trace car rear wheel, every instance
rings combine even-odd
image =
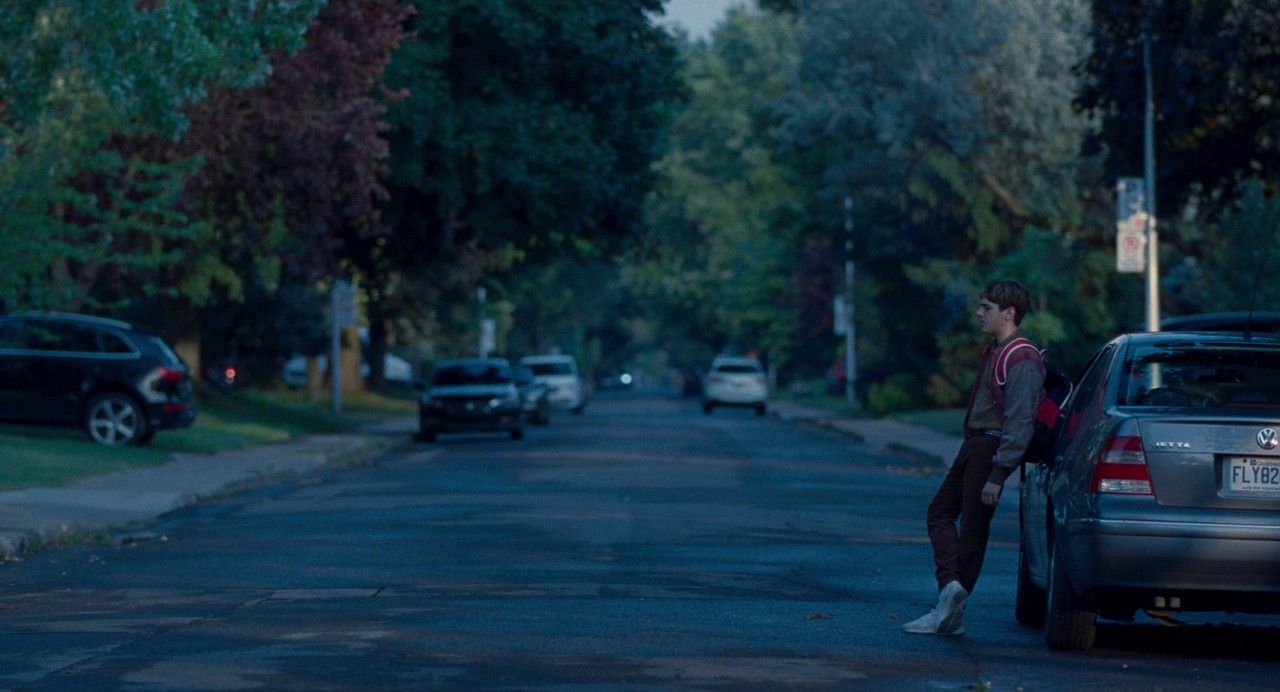
[[[715,406],[712,402],[704,402],[702,406],[703,412],[706,414],[710,414],[714,410]]]
[[[754,408],[757,416],[762,416],[766,415],[767,411],[767,407],[765,403],[757,403]]]
[[[416,440],[423,442],[435,442],[437,438],[437,434],[436,430],[429,428],[421,428],[416,436]]]
[[[1085,651],[1092,647],[1096,636],[1096,613],[1091,609],[1086,601],[1073,594],[1059,547],[1055,546],[1051,555],[1049,585],[1045,615],[1045,639],[1049,649]]]
[[[88,404],[84,423],[86,431],[95,442],[109,446],[123,446],[131,444],[139,444],[149,439],[147,421],[140,404],[130,396],[119,393],[106,393],[95,396]]]
[[[1020,541],[1019,552],[1019,561],[1015,602],[1015,619],[1019,624],[1030,627],[1041,628],[1045,625],[1045,614],[1047,594],[1031,581],[1024,539]]]
[[[511,439],[519,439],[523,438],[523,432],[522,428],[517,428],[510,430],[510,435]]]

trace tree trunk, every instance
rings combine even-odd
[[[365,385],[359,371],[361,360],[361,345],[359,340],[357,327],[346,327],[341,330],[341,351],[340,356],[341,378],[341,389],[344,394],[354,393],[364,391]]]
[[[388,344],[388,319],[381,305],[370,301],[367,307],[368,311],[369,325],[368,353],[369,373],[368,383],[370,389],[377,390],[383,388],[386,384],[385,371],[385,356]]]

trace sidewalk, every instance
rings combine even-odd
[[[890,419],[856,418],[789,401],[771,401],[769,405],[772,412],[781,419],[804,422],[838,431],[874,448],[905,455],[937,464],[943,469],[949,468],[962,442],[961,436],[943,434],[930,429],[911,425]]]
[[[301,475],[327,465],[360,462],[406,441],[417,421],[392,420],[365,428],[356,434],[322,435],[212,454],[180,454],[160,465],[89,477],[62,488],[37,488],[0,493],[0,559],[8,559],[72,537],[97,535],[169,512],[215,496],[257,487],[282,478]]]

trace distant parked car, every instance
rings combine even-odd
[[[1089,649],[1094,642],[1098,616],[1127,622],[1138,608],[1166,613],[1180,611],[1280,612],[1280,358],[1280,337],[1218,332],[1129,333],[1106,344],[1094,356],[1064,406],[1048,461],[1027,466],[1026,482],[1021,485],[1021,539],[1015,614],[1021,624],[1044,627],[1047,646],[1057,649]]]
[[[575,414],[582,413],[588,401],[586,387],[579,373],[575,358],[567,355],[539,355],[522,358],[520,364],[528,367],[532,370],[536,380],[549,386],[550,392],[549,401],[553,409],[568,410]]]
[[[768,389],[764,370],[758,359],[749,357],[719,357],[714,359],[704,383],[703,407],[704,413],[710,413],[718,406],[752,407],[758,415],[764,416],[767,410]]]
[[[70,313],[46,312],[18,312],[0,317],[0,418],[10,421],[82,427],[96,443],[113,446],[148,443],[158,429],[189,427],[196,418],[189,369],[163,340],[126,322]]]
[[[507,432],[514,440],[522,437],[522,401],[515,383],[511,366],[505,358],[463,359],[443,361],[436,366],[431,376],[428,387],[420,399],[419,440],[434,441],[440,432]]]
[[[550,420],[550,402],[549,398],[550,390],[549,386],[536,380],[532,370],[526,366],[519,366],[514,369],[515,383],[519,391],[522,403],[522,410],[526,420],[537,425],[548,425]]]
[[[413,368],[408,361],[393,354],[387,353],[384,357],[384,377],[389,384],[400,386],[410,386],[414,385]],[[296,354],[285,362],[281,369],[280,376],[282,381],[287,385],[293,387],[302,387],[306,385],[306,356]],[[322,373],[327,370],[327,357],[320,354],[317,358],[317,369]],[[362,379],[369,376],[370,368],[367,361],[362,360],[359,369]]]

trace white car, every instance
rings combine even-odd
[[[389,353],[384,355],[384,375],[387,382],[396,385],[411,386],[414,382],[412,365],[406,360]],[[306,356],[296,354],[285,362],[280,372],[281,380],[287,385],[293,387],[302,387],[306,385]],[[327,368],[327,357],[320,354],[317,358],[317,369],[323,374]],[[359,369],[362,378],[367,378],[369,373],[369,364],[362,359]]]
[[[576,414],[582,412],[587,402],[587,393],[585,385],[579,373],[575,359],[567,355],[540,355],[521,358],[520,365],[528,367],[533,373],[535,381],[543,383],[549,387],[548,398],[552,408],[560,410],[569,410]]]
[[[768,390],[766,376],[759,360],[749,357],[718,357],[713,362],[704,382],[703,411],[709,414],[718,406],[753,407],[758,415],[765,415],[767,408]]]

